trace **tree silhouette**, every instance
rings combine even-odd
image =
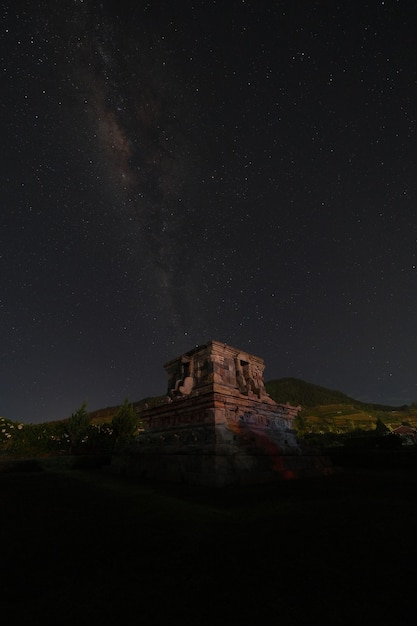
[[[129,403],[127,397],[117,413],[113,418],[112,422],[113,434],[116,445],[120,443],[126,443],[133,438],[137,431],[140,424],[140,420],[133,406]]]
[[[78,450],[82,442],[83,438],[87,435],[91,422],[91,418],[86,409],[86,402],[84,402],[79,409],[68,418],[66,425],[66,432],[70,441],[70,454],[71,454]]]

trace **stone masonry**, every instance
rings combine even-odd
[[[322,457],[305,453],[298,444],[293,426],[299,408],[275,403],[266,392],[263,380],[264,364],[262,359],[216,341],[210,341],[165,364],[168,377],[168,391],[164,404],[141,411],[144,428],[135,445],[113,459],[113,468],[120,471],[153,479],[214,486],[222,486],[230,484],[261,483],[328,472],[328,466]]]

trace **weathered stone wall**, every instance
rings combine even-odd
[[[164,366],[168,375],[168,397],[176,397],[211,391],[223,391],[228,394],[234,390],[239,394],[256,397],[272,403],[265,389],[263,379],[264,365],[263,360],[258,357],[245,353],[220,342],[211,341],[204,346],[199,347],[171,361]],[[186,379],[192,379],[192,387],[184,392],[183,387]]]

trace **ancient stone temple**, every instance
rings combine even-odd
[[[276,404],[266,392],[263,379],[264,364],[262,359],[216,341],[210,341],[165,364],[168,377],[168,393],[164,403],[140,412],[145,427],[135,446],[113,459],[114,469],[150,478],[206,485],[221,486],[231,484],[259,483],[308,475],[326,473],[326,463],[320,456],[305,454],[298,444],[292,424],[300,407]]]

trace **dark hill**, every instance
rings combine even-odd
[[[337,390],[333,390],[320,386],[295,378],[284,378],[270,381],[265,384],[266,389],[272,399],[279,403],[284,403],[288,402],[295,406],[300,405],[306,408],[321,405],[326,405],[347,404],[359,407],[382,411],[390,411],[403,409],[406,407],[396,407],[385,405],[372,404],[366,403],[356,400]]]

